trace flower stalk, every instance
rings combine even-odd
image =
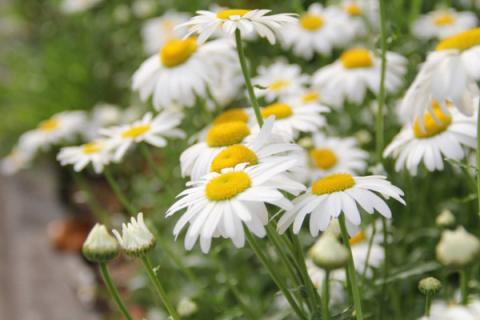
[[[105,176],[109,184],[117,197],[122,204],[127,210],[131,216],[135,216],[137,213],[137,211],[127,198],[114,178],[111,172],[108,168],[105,168],[104,173]]]
[[[107,288],[107,289],[117,305],[120,311],[126,320],[133,320],[133,317],[129,314],[128,310],[124,304],[117,289],[115,285],[114,285],[107,267],[105,263],[99,263],[99,267],[102,278]]]
[[[321,299],[322,305],[322,310],[321,308],[322,314],[322,319],[325,320],[330,320],[329,305],[329,287],[330,271],[326,270],[325,272],[325,276],[323,284]]]

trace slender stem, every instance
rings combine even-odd
[[[386,64],[387,63],[386,58],[386,35],[385,12],[385,5],[384,0],[379,0],[380,8],[380,33],[381,55],[381,72],[379,88],[378,101],[378,105],[376,119],[376,152],[377,160],[380,164],[382,160],[382,154],[384,142],[384,115],[385,93],[385,86]]]
[[[408,19],[408,25],[409,27],[414,20],[415,20],[421,10],[422,4],[422,0],[411,0],[411,5],[409,14]]]
[[[150,280],[154,286],[155,290],[166,309],[173,320],[177,320],[181,319],[177,312],[175,308],[171,303],[163,287],[154,272],[152,264],[148,256],[146,254],[141,258],[145,269]]]
[[[329,305],[329,283],[330,273],[327,269],[325,272],[325,276],[323,284],[321,299],[322,305],[322,320],[330,320]]]
[[[480,105],[479,108],[477,112],[477,145],[476,154],[477,180],[476,178],[477,186],[477,193],[478,209],[477,213],[480,214]]]
[[[140,146],[139,146],[143,156],[146,160],[148,164],[153,171],[158,180],[162,181],[164,180],[162,174],[158,168],[158,165],[156,164],[152,154],[148,146],[144,143],[140,143]]]
[[[430,311],[432,299],[432,295],[430,294],[426,294],[425,301],[425,316],[428,317],[430,316]]]
[[[130,203],[118,184],[115,180],[112,174],[108,168],[105,168],[104,173],[105,176],[107,180],[117,197],[125,208],[127,209],[131,216],[133,216],[137,214],[138,213],[134,206]]]
[[[275,266],[273,266],[269,259],[262,251],[259,245],[256,240],[252,235],[249,230],[245,230],[247,240],[250,246],[260,260],[267,270],[270,276],[275,283],[282,292],[289,303],[297,315],[302,319],[308,319],[304,312],[299,306],[284,283],[282,278],[277,274]]]
[[[260,127],[263,126],[263,121],[257,99],[256,98],[252,84],[251,85],[250,75],[243,47],[240,30],[236,29],[235,34],[236,46],[241,67],[245,83],[249,97],[251,103],[254,110],[257,121]]]
[[[385,300],[387,296],[387,282],[389,271],[390,256],[389,253],[388,230],[388,224],[386,218],[382,217],[381,217],[382,221],[383,237],[384,256],[383,271],[382,269],[383,277],[383,282],[381,290],[381,297]],[[386,306],[386,301],[383,301],[383,303],[380,303],[380,313],[382,317]]]
[[[468,274],[466,270],[464,269],[459,272],[460,276],[461,297],[461,302],[463,305],[467,305],[468,303]]]
[[[372,226],[372,233],[370,236],[368,243],[367,255],[365,260],[364,267],[362,275],[362,280],[365,281],[367,271],[371,254],[371,250],[373,245],[373,241],[376,233],[376,223],[374,222]]]
[[[93,193],[85,179],[81,174],[75,172],[73,175],[76,182],[79,185],[80,189],[86,193],[88,206],[89,206],[96,219],[103,224],[110,226],[110,221],[108,212],[98,203],[93,194]]]
[[[125,319],[129,320],[133,320],[133,317],[129,314],[128,310],[121,299],[121,298],[117,289],[114,285],[107,267],[105,263],[100,263],[99,266],[101,275],[106,286],[110,294],[116,303],[119,309],[123,315]]]
[[[345,222],[345,218],[344,215],[340,215],[339,218],[341,233],[344,245],[347,249],[349,253],[349,259],[347,267],[347,275],[350,283],[352,299],[354,304],[355,312],[355,316],[357,320],[363,320],[363,314],[360,294],[356,279],[356,275],[354,266],[353,257],[349,243],[349,238]]]

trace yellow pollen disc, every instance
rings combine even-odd
[[[247,121],[248,123],[248,115],[243,109],[239,108],[235,108],[224,111],[220,114],[214,119],[213,124],[215,125],[224,123],[233,122],[237,121],[246,123]]]
[[[233,16],[239,16],[241,17],[248,13],[251,10],[241,9],[226,9],[228,10],[223,10],[218,12],[217,14],[217,18],[225,20],[228,19]]]
[[[337,164],[337,157],[335,153],[330,149],[324,148],[320,148],[316,149],[312,149],[310,152],[310,157],[314,165],[318,168],[325,170],[327,170],[333,167]]]
[[[214,126],[209,130],[207,135],[206,142],[209,147],[218,147],[229,146],[240,143],[244,138],[250,134],[250,130],[247,125],[243,122],[235,121],[237,122],[230,122],[219,124]]]
[[[219,153],[213,160],[211,166],[211,171],[218,172],[225,168],[231,168],[241,163],[248,163],[248,165],[253,165],[257,164],[257,157],[255,153],[250,149],[243,145],[237,144],[226,148]]]
[[[318,100],[319,100],[320,96],[319,93],[312,91],[311,91],[302,96],[302,102],[306,104],[308,103],[315,102]]]
[[[359,16],[362,14],[362,10],[361,9],[357,4],[353,3],[352,3],[350,4],[349,4],[344,7],[344,11],[351,16]]]
[[[160,52],[160,56],[162,63],[166,67],[174,67],[183,63],[187,61],[190,57],[197,49],[197,43],[195,38],[188,38],[186,39],[175,39],[169,40],[161,50]]]
[[[56,130],[59,126],[59,122],[57,119],[53,118],[50,119],[45,121],[44,121],[39,124],[39,129],[42,131],[46,132],[50,132]]]
[[[97,143],[87,143],[82,146],[82,152],[87,155],[96,153],[102,150],[101,144]]]
[[[212,201],[222,201],[230,199],[234,197],[247,189],[251,186],[251,180],[249,176],[244,172],[231,172],[225,173],[213,179],[207,183],[205,191],[207,198]]]
[[[309,14],[305,14],[300,17],[299,22],[301,26],[305,29],[310,31],[314,31],[319,29],[323,27],[324,23],[324,19],[321,16]]]
[[[361,231],[359,232],[349,239],[349,242],[350,246],[354,246],[354,245],[362,243],[366,238],[365,232]]]
[[[142,124],[144,125],[140,125],[134,126],[126,130],[122,133],[122,137],[125,138],[136,138],[142,135],[148,131],[150,130],[151,126],[150,124]]]
[[[480,28],[474,28],[457,34],[450,37],[448,37],[443,40],[439,42],[436,48],[437,51],[444,50],[455,49],[462,50],[466,50],[475,46],[480,45]]]
[[[373,62],[371,54],[369,50],[361,48],[354,48],[346,51],[341,54],[340,60],[345,69],[363,68],[367,68],[373,66]]]
[[[321,195],[328,194],[336,192],[343,191],[352,187],[355,185],[355,181],[352,175],[345,173],[335,173],[337,174],[332,174],[325,177],[319,179],[313,183],[312,188],[312,193],[316,195]]]
[[[290,85],[290,81],[284,80],[278,80],[276,81],[275,81],[270,84],[269,84],[268,88],[273,91],[277,91],[282,89]]]
[[[293,113],[293,111],[291,107],[287,104],[283,103],[275,103],[265,107],[261,110],[261,114],[263,118],[268,118],[268,117],[273,115],[278,119],[282,119],[290,117]]]
[[[435,17],[433,20],[433,24],[437,26],[446,26],[455,23],[455,17],[451,14],[447,13]]]
[[[430,112],[425,112],[423,117],[424,125],[424,131],[422,128],[418,119],[414,122],[413,127],[414,135],[420,139],[425,138],[429,138],[433,136],[437,135],[443,132],[448,128],[452,121],[451,116],[446,114],[442,112],[438,103],[434,101],[432,104],[435,117],[435,119]]]

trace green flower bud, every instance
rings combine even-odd
[[[119,252],[118,244],[114,237],[110,235],[106,227],[100,224],[96,224],[90,232],[86,240],[83,245],[82,251],[84,256],[90,261],[98,263],[103,263],[111,260],[117,256]]]
[[[135,257],[141,256],[152,249],[155,245],[156,241],[152,233],[148,229],[144,222],[143,217],[143,213],[139,213],[136,220],[135,217],[131,217],[130,223],[122,224],[122,235],[118,230],[113,230],[113,233],[117,239],[121,247],[126,254],[130,256]]]
[[[419,289],[421,293],[427,296],[431,296],[436,294],[440,291],[442,287],[441,282],[437,279],[433,277],[428,277],[421,280],[418,285],[418,289]]]
[[[349,257],[349,253],[347,249],[333,236],[329,233],[324,233],[320,238],[309,251],[309,255],[312,260],[318,267],[328,271],[338,269],[346,266],[348,262]]]
[[[444,228],[453,226],[455,223],[455,217],[451,211],[447,209],[445,209],[437,216],[436,221],[437,226],[442,227]]]
[[[179,315],[182,317],[188,317],[192,315],[198,311],[198,307],[196,303],[192,300],[188,298],[182,298],[179,302],[177,306],[177,310]]]
[[[469,233],[462,227],[458,227],[455,231],[446,230],[443,232],[439,243],[436,248],[436,257],[441,264],[447,267],[455,269],[462,269],[472,264],[477,259],[480,254],[480,241],[473,235]]]

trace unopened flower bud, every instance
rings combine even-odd
[[[300,139],[299,138],[298,144],[302,147],[306,149],[309,149],[313,147],[314,146],[313,141],[314,140],[310,137],[304,137]]]
[[[480,242],[476,237],[469,233],[462,227],[458,227],[455,231],[446,230],[443,232],[439,243],[436,248],[436,256],[439,262],[445,266],[456,269],[461,269],[471,264],[476,260],[480,253]]]
[[[119,251],[118,244],[114,237],[110,235],[106,227],[100,224],[96,224],[92,229],[83,245],[82,251],[84,256],[90,261],[98,263],[103,263],[113,259],[118,255]]]
[[[320,238],[314,245],[310,250],[309,254],[313,262],[319,267],[326,270],[334,270],[340,268],[345,267],[348,261],[349,257],[349,252],[335,237],[328,233],[324,233]]]
[[[454,225],[455,223],[455,217],[452,212],[448,209],[445,209],[437,216],[436,221],[437,226],[442,227],[450,227]]]
[[[339,237],[341,233],[340,226],[338,219],[332,219],[324,234],[329,234],[334,237],[337,238]]]
[[[436,294],[440,291],[442,286],[440,281],[437,279],[433,277],[428,277],[421,280],[418,285],[418,288],[421,293],[427,296],[431,296]]]
[[[121,247],[126,254],[132,256],[140,256],[151,250],[155,245],[155,239],[152,233],[148,229],[144,222],[143,217],[143,213],[139,213],[136,220],[133,216],[128,224],[122,224],[122,234],[116,230],[112,230],[119,243]]]
[[[198,307],[196,303],[190,299],[188,298],[182,298],[179,302],[177,306],[177,310],[179,315],[182,317],[188,317],[192,315],[198,311]]]

